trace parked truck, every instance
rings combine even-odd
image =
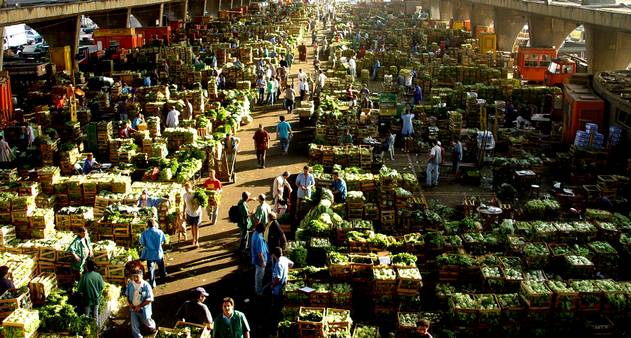
[[[4,43],[4,50],[14,47],[18,47],[27,44],[28,42],[26,26],[25,24],[19,24],[17,25],[8,26],[4,27],[4,37],[3,35]]]

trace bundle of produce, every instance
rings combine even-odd
[[[475,259],[471,256],[466,254],[454,253],[443,253],[436,258],[436,263],[442,268],[447,267],[469,269],[475,267],[477,263]]]
[[[596,227],[592,224],[588,222],[577,221],[572,223],[576,237],[580,240],[584,242],[590,241],[594,239],[597,233]]]
[[[496,299],[498,304],[502,310],[505,317],[510,320],[517,320],[521,319],[522,312],[525,310],[523,302],[522,304],[522,299],[519,294],[515,293],[510,293],[506,294],[496,294]]]
[[[449,307],[452,315],[457,322],[464,325],[473,324],[477,322],[479,313],[479,304],[475,298],[475,295],[463,293],[455,293],[450,296],[449,301]]]
[[[561,311],[569,311],[574,310],[577,304],[578,298],[578,293],[564,281],[552,280],[546,282],[546,284],[550,290],[554,292],[555,296],[554,305],[555,308]]]
[[[397,315],[398,322],[398,326],[399,330],[407,330],[414,329],[417,327],[417,323],[420,318],[420,314],[418,313],[412,313],[398,312]]]
[[[601,210],[597,209],[587,208],[585,211],[585,215],[586,219],[591,220],[597,221],[608,222],[613,220],[613,214],[610,212],[605,210]]]
[[[399,281],[399,286],[398,284],[399,291],[403,290],[418,290],[422,285],[422,278],[420,272],[417,267],[397,267],[397,274]]]
[[[406,251],[413,253],[419,253],[423,250],[425,242],[424,241],[423,235],[420,233],[410,233],[405,235],[404,236],[404,240],[403,242],[406,247]]]
[[[306,266],[307,251],[306,246],[306,242],[302,241],[290,241],[287,245],[287,255],[294,263],[294,267],[298,268]]]
[[[325,308],[311,307],[300,307],[298,315],[298,320],[299,330],[302,332],[314,332],[317,334],[324,335],[324,322]]]
[[[524,273],[524,280],[537,281],[545,281],[548,279],[547,278],[543,270],[529,270]]]
[[[525,260],[527,265],[531,268],[541,268],[547,265],[548,259],[550,253],[546,244],[541,242],[536,243],[527,243],[524,247],[523,251],[525,255]]]
[[[533,219],[544,219],[549,217],[553,217],[557,214],[561,207],[558,201],[550,199],[534,199],[527,202],[525,206],[525,210],[528,215]]]

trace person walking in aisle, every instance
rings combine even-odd
[[[208,307],[204,303],[209,295],[203,287],[198,287],[192,292],[193,298],[187,301],[180,307],[176,313],[176,318],[183,321],[206,326],[207,328],[211,329],[213,325],[213,319]]]
[[[96,270],[96,265],[93,260],[89,259],[85,265],[85,271],[80,280],[79,280],[77,292],[81,295],[82,308],[83,314],[84,314],[98,321],[99,313],[99,307],[102,291],[104,287],[104,281],[102,277]]]
[[[216,173],[214,169],[209,169],[209,177],[204,181],[203,186],[207,190],[209,195],[208,204],[207,208],[206,208],[210,223],[211,225],[215,225],[218,217],[219,201],[219,196],[222,192],[222,186],[221,182],[215,177]]]
[[[199,226],[201,223],[202,209],[198,202],[194,198],[194,194],[191,183],[188,181],[185,185],[184,203],[185,207],[185,216],[186,224],[191,227],[192,237],[192,245],[198,247],[199,231]]]
[[[214,338],[250,338],[250,329],[248,321],[243,313],[234,309],[234,300],[229,297],[223,298],[222,311],[222,317],[214,321],[212,336]]]
[[[284,171],[283,174],[275,178],[273,182],[272,189],[274,208],[277,209],[280,202],[284,200],[285,189],[287,189],[289,197],[293,191],[290,184],[289,185],[288,179],[290,175],[288,171]]]
[[[292,114],[293,112],[295,96],[295,91],[293,88],[293,82],[292,85],[288,85],[286,86],[285,95],[285,104],[288,114]]]
[[[156,288],[154,263],[158,264],[161,279],[164,283],[166,276],[166,270],[164,260],[164,254],[162,246],[166,241],[166,237],[162,231],[158,227],[157,221],[154,219],[149,219],[147,223],[147,229],[140,235],[140,244],[142,247],[142,251],[140,256],[141,260],[146,260],[150,279],[148,280],[153,288]]]
[[[289,143],[292,133],[291,125],[285,121],[285,117],[281,115],[279,118],[280,122],[278,123],[276,128],[277,136],[280,142],[281,152],[283,155],[287,155],[288,151]]]
[[[394,157],[394,147],[396,136],[392,131],[389,131],[388,135],[385,139],[382,145],[382,150],[381,155],[382,159],[386,159],[384,157],[386,150],[389,154],[391,160],[394,160],[393,155]]]
[[[458,177],[459,171],[459,167],[461,160],[462,162],[463,154],[463,150],[462,145],[459,139],[460,138],[455,138],[452,142],[453,147],[452,158],[452,173],[457,177]]]
[[[88,258],[93,256],[92,245],[89,236],[85,227],[78,228],[78,234],[68,248],[67,251],[69,253],[73,256],[74,260],[71,264],[71,268],[75,274],[76,280],[84,269],[85,263]]]
[[[154,298],[151,286],[142,277],[142,270],[136,270],[132,272],[131,280],[128,282],[125,294],[126,294],[128,307],[130,308],[132,338],[143,338],[143,334],[141,328],[141,324],[149,330],[152,335],[156,330],[156,325],[152,317],[152,304]]]
[[[260,123],[258,128],[254,134],[253,139],[255,144],[257,160],[258,168],[265,168],[265,164],[266,152],[269,147],[269,133],[263,128]]]

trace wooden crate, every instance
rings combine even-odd
[[[326,309],[321,307],[300,307],[299,312],[298,324],[299,336],[302,337],[324,337],[324,316],[326,313]],[[307,311],[317,311],[322,313],[323,319],[318,322],[302,320],[300,317]]]
[[[29,288],[24,288],[19,290],[23,291],[18,297],[14,298],[4,299],[0,299],[0,317],[4,318],[13,312],[16,308],[24,308],[28,309],[32,308],[32,305]]]
[[[532,283],[539,283],[550,292],[548,293],[531,293],[526,286],[526,282],[521,281],[521,290],[520,294],[527,305],[528,305],[529,309],[549,309],[552,307],[553,293],[546,287],[544,282],[529,282]]]
[[[189,327],[194,327],[202,330],[200,334],[198,335],[194,335],[191,337],[200,338],[210,338],[211,336],[211,332],[207,327],[206,325],[194,324],[194,323],[179,321],[175,324],[174,329]]]
[[[57,279],[56,274],[52,273],[41,273],[31,280],[29,284],[29,288],[31,296],[31,300],[33,304],[43,304],[48,296],[52,291],[52,290],[57,288]]]
[[[338,333],[342,333],[347,332],[350,336],[351,330],[352,321],[350,317],[350,310],[343,309],[327,308],[325,316],[325,333],[328,334]],[[347,316],[348,320],[339,322],[330,322],[326,320],[326,317],[333,314],[338,315]]]

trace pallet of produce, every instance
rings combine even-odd
[[[574,280],[569,283],[571,288],[579,293],[578,307],[578,311],[583,312],[595,312],[600,311],[601,307],[602,295],[602,290],[596,286],[592,280]]]
[[[21,337],[25,338],[36,337],[38,328],[40,324],[39,313],[37,310],[33,310],[18,308],[9,315],[2,323],[4,336],[8,338],[14,338]]]
[[[479,294],[475,296],[479,307],[479,328],[482,329],[490,327],[495,327],[500,325],[501,313],[501,309],[497,302],[494,294]]]
[[[545,282],[533,281],[522,281],[520,293],[526,304],[528,305],[529,309],[541,310],[546,309],[550,309],[552,305],[552,301],[553,295],[552,291],[546,286]]]
[[[300,307],[298,318],[298,325],[299,335],[302,337],[324,337],[324,322],[325,308],[319,307]]]
[[[352,269],[350,264],[350,260],[347,254],[342,254],[338,252],[332,251],[327,254],[327,259],[329,271],[331,278],[341,280],[345,280],[350,278],[352,273]]]

